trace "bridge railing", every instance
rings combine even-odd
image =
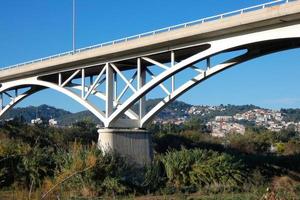
[[[4,70],[23,66],[56,58],[68,55],[71,55],[75,53],[83,52],[89,50],[117,44],[137,39],[150,36],[157,35],[161,33],[168,32],[175,30],[205,23],[237,15],[241,15],[241,14],[249,12],[263,9],[279,5],[286,4],[291,2],[298,1],[299,0],[277,0],[270,2],[250,7],[244,8],[239,10],[228,12],[221,14],[192,21],[185,23],[180,24],[148,32],[120,39],[107,42],[78,49],[74,52],[75,51],[70,51],[38,59],[9,66],[2,68],[0,68],[0,72]]]

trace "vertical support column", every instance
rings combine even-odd
[[[113,70],[111,66],[107,62],[106,67],[106,118],[109,118],[113,111],[113,94],[114,90],[113,85]]]
[[[60,72],[58,75],[58,85],[61,86],[62,84],[62,74]]]
[[[114,72],[114,100],[117,105],[117,102],[116,101],[118,96],[117,95],[117,85],[118,87],[117,82],[117,74],[118,73]]]
[[[85,96],[85,69],[83,69],[81,70],[82,74],[82,84],[81,82],[82,86],[82,88],[81,95],[83,99]]]
[[[3,93],[0,93],[0,110],[4,109],[3,108]]]
[[[151,163],[153,157],[152,144],[151,135],[148,131],[139,129],[110,129],[104,128],[98,130],[99,135],[98,142],[98,147],[103,153],[107,153],[116,152],[120,155],[125,157],[130,163],[141,167],[147,165]]]
[[[93,84],[93,76],[91,74],[90,79],[90,86],[94,85]]]
[[[138,58],[137,61],[137,88],[138,90],[142,88],[146,81],[146,71],[142,66],[141,58]],[[146,104],[145,106],[146,100],[146,96],[142,96],[139,102],[139,116],[141,120],[145,115],[145,110]]]
[[[175,88],[175,76],[174,74],[171,78],[171,91],[174,92]],[[171,51],[171,66],[172,68],[175,64],[175,55],[174,51]]]
[[[98,142],[98,146],[102,151],[104,153],[116,152],[121,155],[126,157],[129,162],[138,166],[142,166],[150,164],[152,160],[153,155],[151,135],[148,131],[141,129],[115,129],[109,127],[98,130],[99,135]],[[106,118],[109,118],[113,110],[114,91],[116,93],[116,84],[117,82],[116,77],[113,72],[119,69],[113,69],[114,65],[106,64]],[[146,79],[146,69],[142,66],[142,62],[139,57],[137,60],[137,90],[141,89],[145,85]],[[145,100],[146,100],[145,96],[140,99],[139,104],[139,118],[141,119],[145,114]]]
[[[207,69],[210,69],[211,65],[211,61],[209,56],[206,60],[207,64]]]

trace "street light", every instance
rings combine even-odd
[[[75,42],[75,30],[76,20],[75,22],[76,18],[75,16],[76,14],[76,9],[75,5],[76,7],[75,0],[73,0],[73,43],[72,41],[73,45],[73,55],[76,51],[76,47],[75,44],[76,40]]]

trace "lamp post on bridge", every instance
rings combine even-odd
[[[77,0],[73,0],[73,4],[72,8],[73,6],[72,17],[72,23],[73,21],[72,30],[72,44],[73,54],[75,54],[76,50],[76,46],[75,42],[76,44],[75,38],[76,34],[75,36],[76,21],[76,3],[75,1]]]

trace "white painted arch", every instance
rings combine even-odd
[[[119,118],[121,114],[122,114],[135,103],[153,89],[164,81],[195,63],[217,54],[224,52],[228,50],[253,44],[257,43],[261,43],[271,41],[278,41],[286,39],[294,39],[296,40],[300,38],[300,24],[294,24],[278,28],[274,28],[268,29],[246,34],[243,34],[227,38],[224,35],[224,38],[204,43],[202,44],[210,44],[210,48],[194,55],[178,63],[171,68],[163,72],[143,86],[143,87],[125,101],[118,109],[114,111],[108,119],[108,126]],[[206,75],[211,74],[209,75],[215,74],[219,71],[222,71],[230,66],[218,65],[206,71]],[[144,127],[145,125],[157,112],[152,112],[147,115],[141,121],[140,127]],[[178,97],[187,90],[183,90],[180,94],[174,96]],[[173,95],[171,94],[166,98],[169,98]],[[173,101],[176,98],[172,98]],[[172,101],[168,101],[167,104],[170,102]]]
[[[14,88],[26,87],[35,86],[41,86],[43,87],[52,89],[66,95],[76,101],[83,106],[88,110],[91,112],[98,118],[102,121],[105,121],[104,115],[102,111],[98,110],[96,106],[92,105],[90,102],[86,101],[83,99],[78,95],[67,89],[63,87],[61,87],[53,83],[45,81],[39,80],[38,81],[38,77],[32,77],[30,78],[22,79],[4,83],[0,89],[0,93],[8,90]],[[8,106],[10,107],[6,107],[1,111],[0,116],[9,109],[11,108],[26,97],[36,92],[38,92],[33,90],[31,92],[26,95],[21,95],[16,98],[16,100],[12,101]]]
[[[103,122],[105,127],[115,127],[121,115],[130,112],[130,107],[142,98],[155,87],[160,85],[164,81],[183,70],[189,67],[195,63],[223,52],[241,48],[249,50],[247,53],[210,68],[200,73],[189,81],[173,91],[160,102],[151,110],[138,120],[136,120],[138,116],[132,114],[132,119],[138,121],[138,128],[144,128],[146,124],[150,122],[153,117],[160,111],[185,92],[208,78],[217,74],[222,71],[246,61],[266,54],[291,48],[296,48],[292,45],[289,47],[280,47],[282,42],[287,39],[292,40],[299,41],[300,37],[300,24],[293,24],[277,28],[268,28],[250,33],[239,34],[231,37],[224,36],[224,38],[210,41],[204,41],[200,45],[210,44],[210,48],[200,52],[176,64],[172,67],[168,68],[163,72],[141,87],[136,90],[133,95],[128,98],[123,104],[119,105],[110,116],[106,117],[105,114],[87,100],[69,90],[54,83],[42,80],[37,77],[32,77],[3,83],[0,88],[0,93],[10,89],[23,87],[40,86],[44,88],[50,88],[66,95],[76,101],[94,114],[99,119]],[[38,91],[37,89],[32,89],[17,98],[10,104],[0,111],[0,116],[26,97]],[[272,49],[264,48],[264,46],[257,46],[257,49],[252,48],[250,52],[249,48],[257,43],[263,44],[270,41],[275,41],[274,44],[278,44]],[[101,99],[105,99],[104,95],[100,93],[92,92]],[[75,89],[80,89],[80,86],[74,86]],[[87,88],[84,89],[86,92]]]
[[[211,77],[216,75],[225,70],[242,63],[265,55],[289,49],[295,48],[295,46],[286,47],[282,48],[279,47],[279,48],[275,46],[275,48],[268,49],[266,50],[262,48],[259,52],[255,52],[249,51],[245,53],[234,58],[228,60],[224,62],[206,70],[201,73],[200,73],[185,83],[183,84],[175,90],[169,95],[168,95],[164,98],[148,112],[147,113],[141,120],[140,125],[141,128],[145,128],[145,127],[158,113],[172,102],[189,90],[204,81]],[[300,47],[300,43],[299,44],[298,48]]]

